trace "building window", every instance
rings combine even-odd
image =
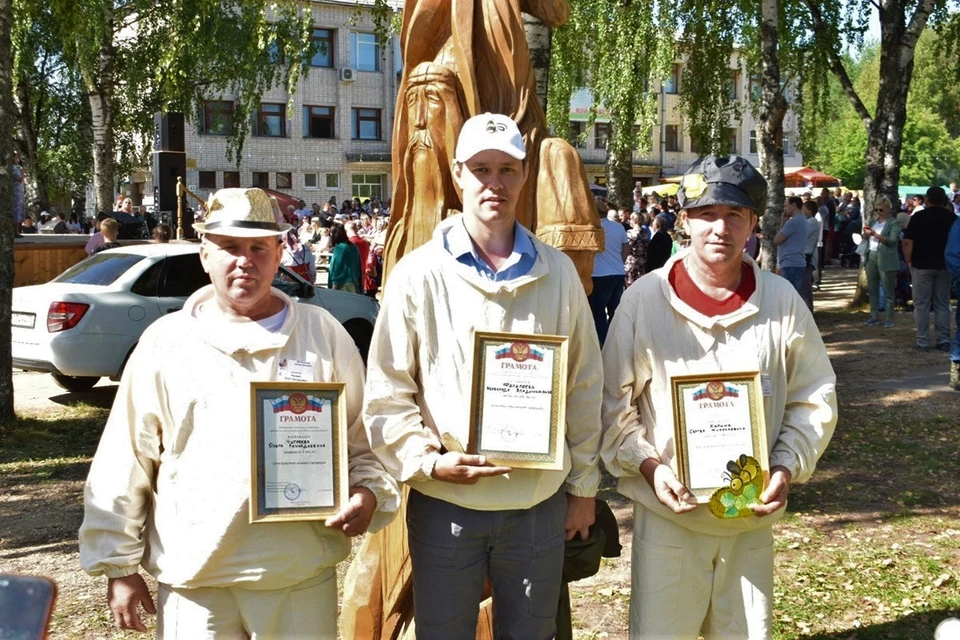
[[[739,129],[732,128],[728,128],[724,130],[726,133],[722,150],[724,154],[735,154],[739,153]]]
[[[340,173],[326,173],[325,176],[325,184],[327,189],[334,190],[341,190],[340,177]]]
[[[313,106],[303,106],[303,137],[331,139],[335,138],[335,107]]]
[[[253,131],[253,135],[259,136],[276,137],[285,137],[286,133],[285,124],[285,105],[273,103],[261,103],[260,107],[255,116]]]
[[[570,121],[570,134],[569,143],[576,148],[586,148],[587,146],[584,134],[585,128],[585,123],[581,121]]]
[[[224,188],[240,188],[240,173],[236,171],[224,171],[223,178],[223,184]]]
[[[204,101],[203,106],[204,110],[203,133],[210,135],[228,135],[232,132],[234,109],[232,101]]]
[[[664,92],[668,94],[676,94],[679,92],[680,78],[680,65],[674,64],[671,73],[664,82]]]
[[[668,152],[677,152],[681,151],[679,133],[679,125],[666,125],[665,130],[665,150]]]
[[[305,189],[312,190],[318,189],[318,185],[317,181],[318,173],[304,173],[304,185]]]
[[[759,76],[754,75],[749,78],[749,91],[751,100],[756,101],[760,100],[762,95],[762,84]]]
[[[217,189],[216,178],[216,171],[200,171],[199,174],[198,185],[200,189]]]
[[[252,172],[252,187],[264,189],[269,189],[269,172]]]
[[[362,71],[381,71],[381,57],[380,44],[376,35],[371,33],[367,33],[351,32],[351,56],[352,66],[356,69]]]
[[[757,132],[751,129],[749,139],[749,154],[758,154],[758,143]]]
[[[782,138],[783,154],[785,156],[793,156],[790,134],[784,133]]]
[[[332,68],[334,57],[334,30],[314,28],[312,37],[313,41],[317,46],[317,50],[310,61],[311,66]]]
[[[730,78],[728,80],[726,84],[727,95],[729,99],[736,100],[737,96],[737,90],[738,70],[731,70]]]
[[[691,136],[690,143],[690,152],[698,154],[700,153],[703,146],[699,139],[695,137]]]
[[[292,189],[292,174],[289,172],[276,172],[276,189]]]
[[[359,108],[353,108],[353,133],[352,138],[356,140],[381,140],[381,109]]]
[[[610,123],[595,123],[594,147],[598,149],[606,149],[609,140],[610,132]]]
[[[351,178],[352,182],[352,196],[360,198],[362,200],[366,198],[375,198],[382,199],[382,188],[384,180],[384,176],[379,174],[352,174]],[[334,174],[326,174],[329,176]]]

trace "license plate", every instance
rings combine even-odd
[[[29,313],[21,313],[13,312],[11,323],[13,327],[18,327],[32,329],[35,325],[35,314]]]

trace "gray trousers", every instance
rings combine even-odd
[[[948,346],[950,342],[950,275],[946,269],[920,269],[914,268],[911,273],[912,281],[912,294],[917,332],[917,345],[923,347],[930,347],[929,329],[931,300],[934,308],[934,322],[936,337],[936,346]]]
[[[493,613],[494,637],[499,639],[544,640],[554,638],[564,556],[566,499],[563,491],[529,509],[496,511],[471,510],[410,490],[407,512],[408,537],[411,560],[417,640],[474,640],[485,577],[489,578],[493,591]]]

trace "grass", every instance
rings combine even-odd
[[[57,461],[91,457],[96,449],[109,409],[78,403],[51,411],[20,414],[13,423],[0,425],[0,465],[17,464],[57,464]]]

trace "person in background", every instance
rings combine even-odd
[[[346,231],[349,241],[358,249],[360,267],[363,275],[360,280],[360,292],[366,293],[367,289],[366,285],[364,284],[366,271],[370,250],[370,243],[357,232],[360,225],[359,220],[352,220],[344,223],[344,230]]]
[[[172,231],[169,225],[162,223],[155,226],[152,232],[151,239],[151,243],[166,243],[170,242],[172,235]]]
[[[21,234],[26,235],[37,234],[38,231],[36,226],[34,225],[33,220],[31,216],[26,215],[23,220],[20,231]]]
[[[900,266],[898,247],[900,239],[900,226],[896,219],[891,216],[892,204],[886,196],[880,195],[875,198],[874,205],[875,220],[872,225],[864,225],[861,245],[865,245],[865,267],[868,284],[868,293],[870,308],[870,316],[865,323],[868,327],[879,325],[878,313],[880,306],[880,290],[881,283],[887,295],[884,328],[894,327],[893,317],[895,302],[895,279]]]
[[[954,293],[960,302],[960,222],[955,221],[949,233],[944,255],[946,268],[951,278],[951,282]],[[960,303],[958,303],[955,312],[955,323],[956,331],[950,349],[950,387],[960,392]]]
[[[605,218],[600,218],[604,234],[605,251],[595,254],[592,277],[593,289],[588,300],[601,347],[607,335],[607,328],[615,313],[625,286],[625,262],[630,250],[628,236],[618,218],[617,209],[610,207]]]
[[[672,254],[673,246],[673,241],[666,228],[667,223],[664,217],[657,215],[652,220],[650,226],[652,232],[648,246],[645,273],[649,273],[661,267],[665,264]]]
[[[911,271],[912,290],[916,328],[916,347],[921,350],[928,350],[931,345],[929,330],[931,302],[934,310],[935,348],[944,351],[950,351],[950,299],[951,279],[945,263],[945,250],[948,237],[957,217],[950,206],[943,188],[938,186],[928,188],[925,199],[925,207],[912,215],[909,227],[904,231],[903,244],[903,255],[907,266]]]
[[[800,293],[809,310],[813,312],[813,290],[814,274],[819,264],[820,255],[817,249],[823,233],[822,222],[818,215],[818,207],[812,200],[802,204],[802,211],[808,226],[807,239],[805,247],[805,255],[806,265]]]
[[[331,243],[332,253],[329,261],[328,274],[328,284],[329,288],[356,293],[360,292],[361,272],[360,257],[358,249],[350,240],[342,224],[335,224],[331,230]]]
[[[816,203],[809,199],[805,202],[795,196],[790,196],[785,203],[782,225],[780,230],[774,238],[773,242],[778,248],[778,261],[780,268],[780,275],[791,283],[796,291],[802,296],[803,288],[803,280],[806,274],[807,261],[805,252],[809,230],[806,218],[801,209],[810,201],[816,210]]]
[[[103,243],[95,248],[91,254],[95,254],[108,249],[117,248],[121,246],[117,241],[119,230],[119,225],[116,220],[107,217],[101,224],[100,232],[103,237]]]
[[[630,229],[627,233],[628,241],[628,254],[624,264],[625,276],[625,287],[629,287],[646,272],[647,255],[650,237],[648,228],[643,222],[643,218],[646,214],[634,212],[629,215]]]
[[[281,265],[285,266],[312,284],[316,282],[316,265],[314,253],[305,244],[301,243],[295,230],[291,228],[283,237],[283,246],[281,258]]]
[[[101,230],[102,222],[107,219],[110,219],[108,214],[102,212],[97,214],[94,226],[95,231],[88,241],[85,247],[85,250],[88,255],[92,255],[97,248],[103,244],[104,240]]]

